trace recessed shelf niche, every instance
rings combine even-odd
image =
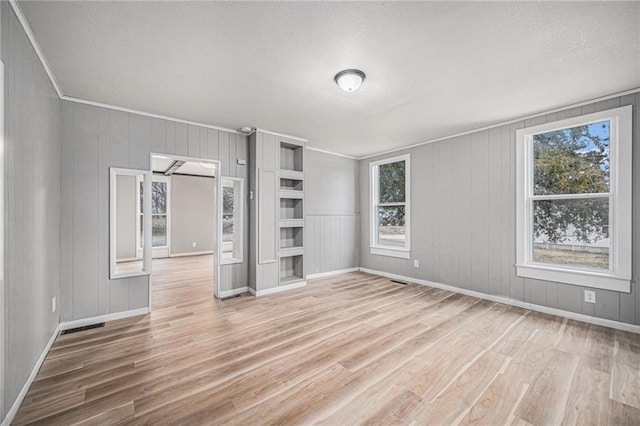
[[[301,255],[292,256],[280,257],[280,282],[284,283],[302,280],[304,278],[303,267],[303,256]]]
[[[280,219],[284,220],[289,219],[303,219],[303,199],[284,198],[280,198]]]
[[[303,247],[303,227],[281,227],[280,230],[280,248],[283,249],[294,248],[298,248]]]
[[[303,180],[293,179],[281,178],[280,181],[280,190],[297,191],[303,191]]]
[[[300,145],[289,144],[285,142],[281,142],[280,147],[280,169],[294,171],[303,172],[303,153],[304,147]]]

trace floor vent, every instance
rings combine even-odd
[[[226,297],[219,299],[222,301],[224,301],[235,298],[242,296],[239,294],[235,295],[234,295]]]
[[[105,323],[103,322],[86,326],[80,327],[64,330],[61,333],[62,335],[74,333],[87,330],[104,327]]]
[[[408,285],[410,283],[401,281],[395,280],[391,280],[391,282],[404,285]]]

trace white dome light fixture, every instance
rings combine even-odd
[[[359,70],[355,69],[348,69],[340,72],[335,75],[334,79],[337,85],[343,90],[349,92],[357,90],[362,84],[366,77],[365,73]]]

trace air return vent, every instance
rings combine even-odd
[[[61,333],[62,335],[74,333],[88,330],[98,328],[104,327],[105,323],[103,322],[99,323],[71,329],[65,330],[64,329]]]

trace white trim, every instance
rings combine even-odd
[[[175,122],[218,130],[236,134],[245,135],[245,134],[236,130],[228,128],[192,121],[159,114],[152,113],[133,109],[100,102],[87,100],[64,95],[59,97],[63,100],[78,103],[114,110],[145,116],[153,118],[157,118],[169,121]]]
[[[125,311],[98,316],[69,321],[60,323],[58,327],[60,331],[81,327],[122,319],[149,314],[149,308],[146,307],[133,310]]]
[[[411,170],[410,166],[411,154],[407,153],[402,155],[391,157],[369,162],[369,189],[370,197],[369,201],[370,219],[370,254],[403,258],[410,258],[411,242],[410,221],[411,213]],[[405,207],[405,241],[404,245],[399,247],[388,245],[383,245],[378,242],[377,209],[380,206],[388,206],[396,205]],[[405,201],[402,203],[378,203],[379,187],[379,177],[378,170],[379,166],[402,161],[405,161]]]
[[[321,149],[307,146],[306,148],[309,150],[340,157],[348,158],[349,159],[358,160],[358,158],[353,156],[338,153]]]
[[[631,239],[632,219],[632,105],[621,107],[519,129],[516,132],[516,268],[517,276],[629,293],[631,289],[632,257],[632,243]],[[566,194],[549,197],[533,196],[533,135],[555,131],[599,122],[610,121],[610,191],[596,196],[609,198],[609,220],[611,234],[609,251],[610,267],[606,270],[595,270],[587,268],[533,262],[533,224],[532,201],[539,199],[571,199],[592,197],[594,194]]]
[[[436,288],[450,291],[491,301],[505,304],[557,316],[592,324],[640,334],[640,325],[635,325],[591,316],[543,306],[521,301],[500,296],[496,296],[444,284],[404,276],[360,267],[359,270],[366,273],[384,277]]]
[[[393,247],[384,248],[380,246],[370,246],[370,254],[375,255],[393,257],[406,259],[410,259],[410,250],[402,248],[391,248]]]
[[[63,94],[57,81],[41,49],[29,24],[17,0],[9,0],[9,2],[33,48],[43,67],[47,75],[59,98],[63,98]]]
[[[170,253],[169,256],[170,258],[177,257],[184,257],[193,256],[208,255],[216,253],[212,250],[208,251],[200,251],[196,252],[180,253]]]
[[[117,246],[116,241],[117,236],[116,227],[116,205],[117,201],[116,188],[116,180],[118,175],[135,176],[144,175],[144,189],[146,193],[151,194],[151,171],[110,167],[110,184],[109,191],[110,195],[109,204],[110,209],[109,214],[109,246],[110,258],[109,263],[110,279],[118,279],[136,276],[151,275],[151,217],[144,217],[144,234],[143,267],[142,271],[138,271],[119,274],[116,273],[117,256],[116,251]],[[145,197],[144,202],[144,211],[151,211],[151,197]],[[138,213],[136,210],[136,221],[138,221]],[[139,185],[136,179],[136,187]]]
[[[588,287],[629,293],[631,277],[618,276],[611,274],[596,272],[589,270],[573,269],[558,267],[555,265],[524,264],[526,265],[516,265],[517,276],[549,281],[578,285]]]
[[[258,128],[254,128],[252,132],[248,134],[251,134],[257,131],[268,134],[272,135],[291,139],[296,140],[302,142],[308,142],[308,139],[306,139],[299,137],[285,134],[271,131],[263,129]],[[244,135],[246,134],[244,133],[239,133]]]
[[[589,100],[563,106],[554,109],[528,115],[478,128],[433,139],[381,152],[358,157],[355,158],[358,160],[363,160],[375,157],[386,155],[432,143],[462,136],[507,125],[512,124],[558,112],[603,101],[610,99],[640,92],[640,87],[636,87],[628,90],[607,95]]]
[[[339,270],[330,271],[307,275],[305,279],[309,280],[327,277],[344,274],[359,271],[359,267],[353,267],[355,268],[350,268]]]
[[[249,292],[258,297],[267,295],[281,292],[303,287],[307,285],[307,281],[300,281],[285,285],[257,291],[249,287]]]
[[[221,291],[220,294],[220,298],[222,299],[228,297],[234,296],[239,294],[243,294],[249,292],[249,288],[248,286],[244,286],[244,287],[229,290]]]
[[[2,422],[2,426],[11,425],[27,393],[35,379],[39,370],[47,356],[60,330],[60,324],[55,329],[51,337],[37,361],[19,393],[4,419]]]

